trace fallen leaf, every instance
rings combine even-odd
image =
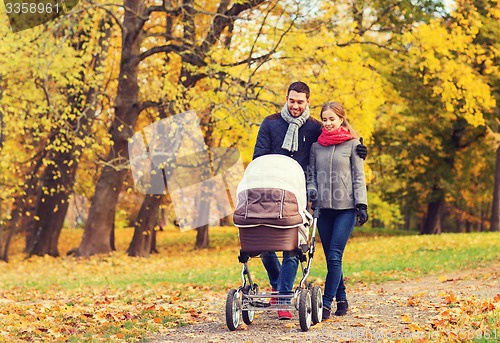
[[[457,299],[453,292],[451,292],[445,295],[445,302],[448,304],[453,304],[457,302]]]
[[[401,323],[411,323],[411,318],[407,315],[402,315],[401,318]]]
[[[409,330],[413,332],[418,331],[424,331],[424,330],[419,324],[415,323],[411,323],[408,328]]]
[[[421,300],[420,298],[414,296],[410,296],[407,300],[407,306],[414,307],[420,304]]]

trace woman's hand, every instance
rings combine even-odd
[[[363,204],[358,204],[356,205],[357,213],[357,224],[360,226],[362,226],[368,219],[367,205]]]

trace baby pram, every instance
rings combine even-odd
[[[313,217],[307,210],[306,183],[304,173],[300,165],[290,157],[275,154],[258,157],[247,166],[243,178],[237,188],[237,204],[233,215],[234,223],[238,227],[241,246],[239,260],[243,265],[241,275],[243,284],[237,289],[231,289],[227,295],[226,306],[226,322],[229,330],[237,330],[241,317],[246,325],[253,323],[255,311],[264,310],[298,310],[301,331],[308,331],[311,325],[321,322],[323,305],[321,288],[307,282],[315,249],[316,226],[319,209],[315,209]],[[257,284],[252,281],[247,261],[265,251],[294,251],[298,255],[303,275],[301,281],[292,294],[279,294],[275,292],[261,293]],[[312,230],[310,245],[308,245],[309,231],[312,224]],[[274,303],[268,300],[275,297]],[[307,267],[303,266],[307,260]]]

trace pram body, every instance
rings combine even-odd
[[[256,310],[298,309],[301,330],[307,331],[311,325],[321,322],[322,312],[322,294],[320,286],[311,286],[307,281],[315,248],[316,221],[319,210],[315,209],[313,217],[307,210],[306,184],[304,173],[300,165],[292,158],[282,155],[265,155],[255,159],[247,166],[244,175],[237,188],[237,202],[233,217],[235,225],[238,227],[241,247],[239,261],[243,263],[241,287],[229,291],[226,303],[226,322],[230,330],[236,330],[239,324],[240,314],[246,324],[251,324]],[[303,277],[293,294],[287,295],[270,292],[260,293],[257,284],[253,283],[247,261],[265,251],[295,251],[299,257],[303,273]],[[267,298],[278,298],[276,306],[262,301]],[[313,229],[309,246],[309,230],[312,224]],[[307,260],[307,267],[303,266]]]

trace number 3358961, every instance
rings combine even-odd
[[[43,14],[47,13],[49,14],[54,12],[59,13],[60,8],[58,2],[52,3],[12,3],[6,2],[5,5],[7,14],[13,13],[16,14]]]

